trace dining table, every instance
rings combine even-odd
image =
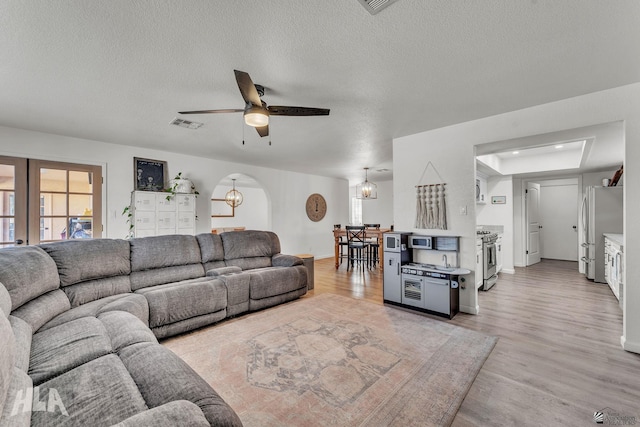
[[[378,252],[378,256],[379,264],[382,271],[383,269],[383,249],[382,240],[383,234],[392,231],[390,228],[365,228],[365,238],[376,238],[379,243]],[[340,264],[339,245],[340,247],[340,238],[347,235],[345,228],[336,228],[333,230],[335,245],[334,250],[335,268],[338,269]]]

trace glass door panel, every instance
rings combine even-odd
[[[0,247],[9,247],[26,243],[27,237],[27,220],[26,222],[27,210],[26,202],[27,174],[27,160],[19,158],[0,156]]]
[[[101,179],[101,167],[97,166],[31,160],[29,170],[31,182],[37,183],[37,188],[30,188],[30,212],[38,212],[38,216],[30,216],[30,230],[39,230],[30,234],[30,244],[71,239],[101,237],[102,229],[101,210]],[[99,180],[99,185],[94,185],[95,179]]]

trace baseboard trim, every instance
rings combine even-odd
[[[479,312],[480,307],[477,305],[474,307],[462,305],[459,307],[459,311],[464,313],[477,315]]]
[[[622,335],[621,338],[621,345],[624,350],[627,351],[640,354],[640,343],[633,343],[628,341],[624,335]]]
[[[515,274],[515,269],[508,269],[504,268],[500,271],[506,274]]]

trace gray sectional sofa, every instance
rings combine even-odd
[[[228,317],[272,306],[297,298],[306,293],[307,271],[299,258],[281,254],[278,237],[274,233],[261,231],[241,231],[220,234],[176,235],[120,240],[105,239],[68,241],[0,250],[0,426],[110,426],[160,426],[241,425],[239,418],[217,393],[183,361],[159,343],[159,339],[211,324]]]

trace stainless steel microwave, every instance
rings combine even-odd
[[[416,249],[433,249],[433,238],[430,236],[420,236],[416,235],[409,237],[409,248]]]

